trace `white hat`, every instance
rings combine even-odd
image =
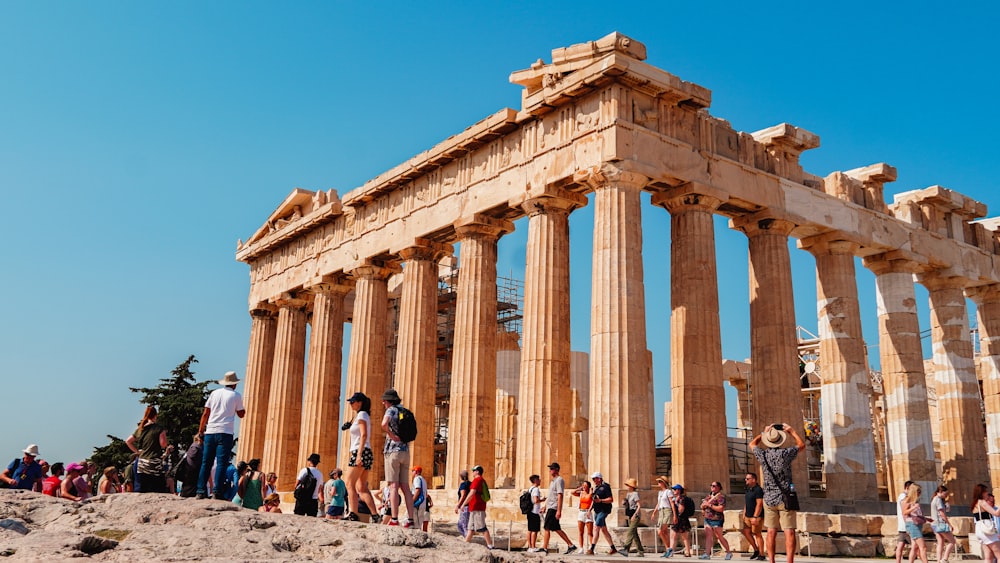
[[[224,379],[218,381],[219,384],[225,386],[236,385],[240,380],[237,375],[234,371],[225,372]]]
[[[603,481],[603,477],[602,473],[598,472],[594,472],[591,476],[591,479],[602,479]]]
[[[39,457],[39,447],[35,444],[29,444],[23,451],[23,453],[33,457]]]
[[[762,444],[770,448],[777,448],[783,445],[787,438],[787,434],[784,430],[780,430],[772,426],[764,431],[761,435]]]

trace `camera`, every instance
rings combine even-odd
[[[773,424],[772,427],[776,430],[783,431],[784,429],[784,425],[780,423],[776,423],[778,424]]]
[[[346,422],[342,425],[341,430],[349,430],[352,424],[351,422]]]

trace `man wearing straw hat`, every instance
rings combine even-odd
[[[224,500],[226,491],[222,490],[226,471],[229,466],[234,439],[236,416],[244,418],[245,410],[241,394],[235,390],[240,380],[235,372],[231,371],[225,374],[223,379],[218,381],[222,388],[214,390],[208,397],[199,425],[199,435],[203,441],[203,456],[197,484],[197,498],[204,499],[207,495],[207,481],[214,461],[216,465],[214,480],[215,485],[214,498]]]
[[[784,491],[794,491],[791,467],[793,461],[799,453],[805,449],[805,442],[790,424],[772,424],[765,427],[763,432],[752,440],[749,445],[763,471],[764,479],[764,527],[767,528],[766,546],[769,563],[775,563],[775,549],[777,530],[784,530],[788,563],[793,563],[796,542],[795,531],[797,512],[785,508],[783,495]],[[789,435],[797,442],[794,447],[783,447]]]

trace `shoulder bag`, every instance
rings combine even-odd
[[[796,492],[785,488],[777,478],[769,463],[766,453],[762,456],[764,463],[769,475],[781,492],[785,509],[791,511],[796,511],[800,510],[799,500]]]

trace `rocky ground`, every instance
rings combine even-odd
[[[101,561],[330,561],[386,563],[419,561],[480,562],[540,561],[540,557],[497,550],[490,551],[480,544],[467,544],[453,536],[352,522],[336,522],[285,514],[268,514],[252,512],[223,501],[183,499],[175,496],[155,494],[123,494],[100,496],[83,503],[75,503],[25,491],[0,490],[0,556],[14,560],[58,560],[85,557]],[[551,554],[545,561],[562,561],[560,557]]]

